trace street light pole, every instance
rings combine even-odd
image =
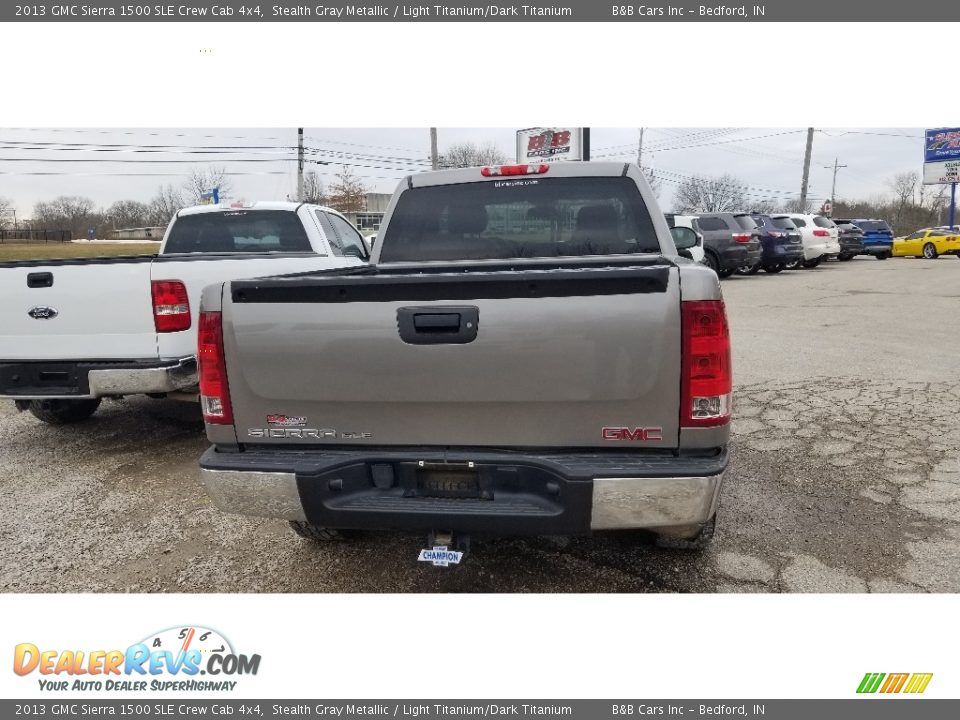
[[[823,165],[824,169],[830,169],[832,167],[833,173],[833,178],[831,192],[831,206],[835,205],[835,196],[836,180],[838,169],[849,167],[846,165],[838,165],[838,158],[835,158],[835,162],[833,166],[824,166]]]

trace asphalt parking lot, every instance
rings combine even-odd
[[[196,460],[207,445],[196,405],[138,398],[106,403],[89,422],[60,429],[43,424],[5,402],[0,407],[0,589],[9,592],[260,592],[542,591],[827,592],[960,592],[960,344],[960,261],[946,257],[936,260],[858,258],[848,263],[829,262],[815,269],[725,280],[724,285],[734,344],[735,416],[731,466],[724,489],[717,535],[711,548],[699,553],[659,550],[635,534],[607,534],[565,542],[547,539],[478,542],[463,567],[442,571],[415,561],[423,538],[411,535],[373,535],[352,542],[317,546],[295,536],[283,522],[224,515],[211,505],[196,478]]]

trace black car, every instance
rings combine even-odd
[[[839,233],[838,238],[841,250],[837,258],[841,261],[848,261],[857,255],[864,254],[864,233],[862,229],[850,221],[840,220],[836,221]]]
[[[802,238],[799,231],[789,218],[780,217],[774,218],[768,215],[760,213],[752,213],[751,217],[756,224],[762,248],[762,255],[760,261],[754,264],[738,268],[738,273],[749,275],[755,274],[762,267],[767,273],[778,273],[785,269],[787,265],[803,258]]]

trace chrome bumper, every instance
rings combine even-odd
[[[684,528],[702,525],[716,513],[723,474],[705,477],[646,478],[594,478],[590,527],[594,530],[664,528]],[[306,521],[295,473],[279,472],[252,472],[201,468],[200,475],[202,482],[215,505],[225,512],[263,517]]]
[[[612,529],[644,529],[701,525],[709,520],[716,511],[723,475],[704,477],[646,478],[601,478],[593,480],[593,501],[590,527],[595,530]]]
[[[198,382],[195,358],[190,357],[173,361],[168,365],[150,368],[98,369],[88,371],[89,392],[89,398],[120,395],[164,393],[183,391],[196,386]]]
[[[207,469],[201,467],[200,478],[208,494],[216,506],[225,512],[253,516],[304,521],[306,520],[297,485],[295,473],[273,472],[251,472]]]

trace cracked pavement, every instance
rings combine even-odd
[[[196,478],[196,461],[206,444],[196,405],[138,398],[106,403],[90,422],[63,428],[46,426],[5,402],[0,407],[0,506],[6,521],[0,529],[0,587],[3,591],[344,592],[453,591],[514,592],[960,592],[960,340],[957,317],[960,295],[960,262],[946,256],[936,261],[858,258],[848,263],[829,262],[815,269],[724,280],[734,346],[735,391],[732,460],[725,482],[716,539],[705,552],[656,550],[642,533],[607,533],[566,541],[552,538],[479,541],[463,566],[443,571],[414,561],[423,539],[414,535],[373,534],[351,542],[317,546],[295,536],[283,522],[224,515],[211,505]]]

